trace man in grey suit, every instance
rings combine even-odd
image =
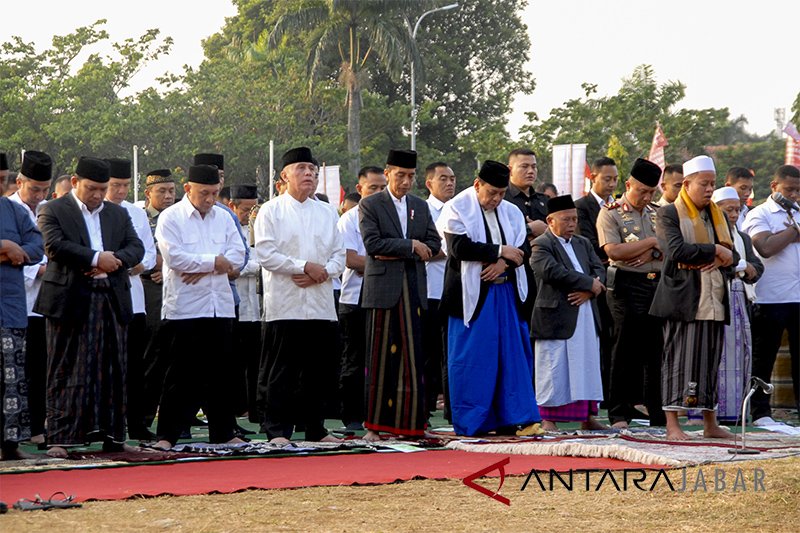
[[[368,410],[366,423],[366,440],[379,440],[379,431],[408,436],[423,436],[427,418],[423,381],[424,355],[422,351],[420,317],[427,304],[426,261],[440,252],[441,242],[427,204],[424,200],[408,194],[415,179],[416,151],[390,150],[384,172],[388,181],[388,189],[364,199],[359,205],[360,227],[366,251],[366,259],[362,291],[362,306],[369,312],[367,356]]]
[[[538,290],[532,317],[532,333],[535,340],[535,382],[543,429],[553,431],[557,429],[555,421],[580,421],[582,429],[606,429],[593,418],[598,413],[598,401],[602,399],[599,335],[600,317],[595,298],[604,290],[605,271],[589,240],[583,237],[574,235],[578,220],[576,209],[571,197],[567,195],[548,200],[547,231],[533,241],[532,267]]]

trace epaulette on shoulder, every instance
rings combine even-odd
[[[615,209],[621,207],[622,203],[618,200],[615,200],[615,201],[609,204],[606,204],[604,207],[607,209]]]

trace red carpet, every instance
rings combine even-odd
[[[45,498],[58,491],[75,495],[76,501],[125,499],[133,496],[184,495],[215,493],[229,493],[249,489],[264,489],[363,484],[383,484],[416,478],[439,479],[461,479],[510,456],[510,462],[505,468],[506,475],[527,474],[533,469],[542,470],[597,469],[658,468],[612,459],[493,454],[444,450],[413,453],[386,453],[274,458],[236,459],[154,465],[143,465],[109,468],[58,470],[0,475],[0,499],[10,504],[21,498],[33,498],[36,493]],[[495,470],[490,476],[500,475]]]

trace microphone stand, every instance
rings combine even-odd
[[[727,453],[738,455],[748,455],[758,454],[762,453],[758,450],[747,448],[745,444],[746,426],[746,417],[747,411],[751,397],[760,386],[751,377],[751,388],[743,400],[741,420],[742,426],[742,444],[740,448],[729,449]],[[765,394],[771,394],[771,389],[768,393],[765,389]]]

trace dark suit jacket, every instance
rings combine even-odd
[[[49,261],[42,279],[42,286],[33,310],[49,318],[81,321],[87,318],[91,291],[86,273],[92,269],[91,263],[95,252],[91,247],[88,231],[80,210],[71,193],[58,199],[48,202],[41,208],[38,223],[44,238],[45,248]],[[128,269],[140,263],[144,255],[144,247],[136,233],[126,209],[105,200],[100,216],[102,236],[104,249],[112,252],[123,263],[122,267],[107,276],[112,288],[111,296],[119,321],[125,325],[133,317]]]
[[[461,261],[479,261],[483,263],[495,263],[498,259],[498,243],[491,243],[491,234],[487,223],[484,217],[484,225],[488,243],[474,242],[465,235],[455,235],[446,233],[448,255],[445,272],[443,291],[440,308],[450,316],[463,319],[463,291],[461,273]],[[516,297],[517,309],[522,318],[522,304],[517,289],[516,266],[507,261],[509,267],[506,272],[507,283],[511,283]],[[478,317],[492,282],[481,282],[479,297],[473,318]],[[519,248],[524,252],[523,264],[528,263],[530,256],[530,247],[526,238]],[[507,243],[504,230],[500,227],[503,244]],[[523,317],[527,323],[529,317]]]
[[[591,193],[575,201],[575,205],[577,210],[578,220],[577,234],[589,239],[596,253],[602,262],[607,262],[608,258],[604,250],[599,245],[596,223],[601,209],[594,196]]]
[[[393,307],[400,299],[403,283],[403,278],[407,273],[410,291],[416,291],[422,308],[427,310],[427,289],[425,263],[412,250],[412,238],[420,241],[429,247],[435,256],[441,248],[441,240],[429,210],[427,202],[412,195],[406,195],[407,209],[407,237],[403,235],[397,211],[387,189],[363,199],[359,204],[360,228],[366,251],[365,268],[362,287],[362,307],[386,309]],[[397,259],[383,260],[375,256],[388,256]]]
[[[578,307],[571,305],[567,299],[569,293],[576,291],[591,291],[594,278],[599,278],[601,282],[605,282],[605,269],[595,253],[589,240],[580,236],[573,236],[571,242],[577,258],[585,274],[575,270],[569,257],[555,235],[549,229],[534,240],[531,262],[538,289],[533,311],[532,326],[532,336],[537,339],[569,339],[574,335],[578,316]],[[596,299],[592,297],[591,304],[597,333],[600,334],[600,317]]]
[[[763,274],[765,269],[762,261],[755,253],[752,244],[752,239],[747,233],[736,230],[743,239],[746,254],[745,259],[746,262],[752,264],[756,272],[755,278],[745,282],[751,284],[757,282]]]
[[[694,322],[699,304],[701,289],[701,270],[678,269],[678,263],[690,265],[701,265],[713,262],[715,257],[715,244],[707,243],[694,244],[686,243],[681,232],[677,209],[673,203],[659,208],[657,212],[656,231],[659,242],[665,254],[661,277],[650,310],[651,315],[675,321]],[[730,319],[729,313],[728,290],[726,285],[723,302],[726,314],[725,323],[728,324]],[[732,277],[734,266],[720,269],[725,277]],[[738,253],[733,249],[733,266],[739,261]]]

